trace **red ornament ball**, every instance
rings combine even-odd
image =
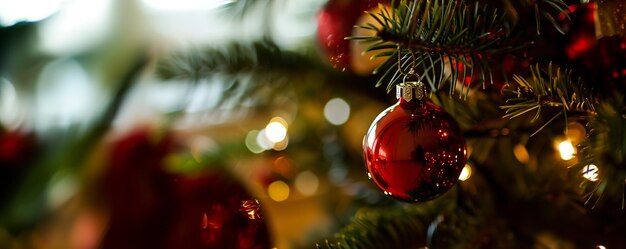
[[[412,202],[419,202],[434,199],[452,188],[457,181],[466,161],[466,149],[465,140],[457,123],[449,114],[430,102],[423,99],[426,95],[423,83],[408,82],[401,84],[398,89],[400,100],[394,105],[379,114],[370,127],[364,139],[364,155],[369,175],[386,194],[403,201]]]

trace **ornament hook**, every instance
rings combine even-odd
[[[406,101],[410,101],[413,99],[421,100],[427,97],[428,93],[427,94],[426,86],[421,82],[421,78],[416,72],[417,62],[415,53],[409,47],[408,52],[409,57],[410,55],[411,62],[410,66],[407,71],[403,68],[402,57],[402,50],[399,43],[397,44],[398,48],[398,69],[400,73],[404,75],[403,82],[396,86],[396,98],[402,98]]]

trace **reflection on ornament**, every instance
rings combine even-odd
[[[575,149],[571,141],[567,140],[563,141],[558,144],[558,148],[561,158],[566,161],[571,159],[574,158],[575,150]]]
[[[606,249],[606,247],[602,245],[598,245],[597,248],[598,249]]]
[[[590,181],[597,181],[599,178],[599,170],[597,166],[593,164],[592,164],[584,166],[582,173],[582,174],[584,178]]]
[[[415,88],[425,90],[425,86],[420,82],[407,82],[400,85],[399,102],[382,112],[373,122],[363,142],[365,159],[368,171],[375,182],[385,193],[403,201],[414,202],[426,201],[437,197],[449,190],[458,180],[465,163],[467,155],[465,141],[461,131],[455,120],[447,113],[427,100],[421,99],[405,99],[404,91],[415,91]],[[419,96],[428,96],[424,94]]]

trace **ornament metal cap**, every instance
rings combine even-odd
[[[423,82],[419,81],[408,81],[398,84],[396,87],[396,98],[402,98],[406,101],[410,101],[414,99],[421,100],[427,97],[427,92],[426,87]]]

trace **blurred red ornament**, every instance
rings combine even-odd
[[[587,84],[592,84],[595,90],[609,92],[614,91],[614,86],[626,91],[626,37],[619,35],[613,35],[609,36],[602,34],[601,30],[598,30],[598,25],[604,25],[597,20],[598,13],[597,4],[592,2],[587,4],[573,5],[570,9],[574,12],[570,21],[564,22],[565,38],[565,49],[562,56],[567,59],[567,66],[577,69],[577,71]]]
[[[174,218],[171,229],[172,233],[167,244],[169,248],[217,248],[258,249],[271,248],[269,234],[258,201],[249,195],[243,187],[229,175],[223,172],[213,170],[213,171],[197,175],[179,177],[176,181],[175,186],[179,211]]]
[[[595,13],[596,7],[595,3],[574,5],[569,8],[574,13],[570,16],[571,20],[567,20],[562,26],[566,34],[565,54],[569,60],[579,59],[587,54],[595,47],[597,42],[596,35],[596,20]],[[566,17],[560,17],[564,19]]]
[[[452,188],[457,181],[466,160],[466,147],[464,138],[458,124],[449,114],[425,99],[426,95],[425,86],[420,82],[405,82],[398,87],[399,102],[383,111],[374,121],[364,139],[364,155],[369,175],[386,194],[401,200],[409,202],[419,202],[434,199]]]
[[[389,1],[384,0],[330,0],[318,14],[318,27],[317,34],[318,40],[328,59],[332,67],[343,71],[351,69],[351,60],[350,41],[343,38],[351,36],[354,26],[365,11],[369,10],[377,6],[378,3]]]
[[[34,152],[35,143],[33,137],[30,135],[22,133],[16,131],[12,131],[4,132],[0,131],[0,167],[9,167],[14,168],[19,167],[26,163],[33,157],[30,154]]]
[[[247,193],[230,175],[214,170],[200,174],[180,175],[166,172],[165,158],[175,149],[172,137],[168,135],[159,138],[152,136],[149,131],[142,130],[131,133],[113,144],[111,158],[103,182],[106,203],[109,209],[109,224],[101,243],[101,248],[129,249],[134,248],[224,248],[251,249],[270,248],[269,238],[266,225],[263,220],[258,202]]]
[[[170,186],[172,179],[170,175],[165,172],[164,158],[173,151],[172,137],[166,136],[159,138],[153,137],[150,130],[137,130],[116,141],[112,145],[110,158],[102,181],[106,204],[109,210],[109,227],[103,238],[101,247],[121,249],[128,248],[163,248],[161,239],[168,234],[172,211],[176,204],[173,200],[173,193]]]
[[[0,203],[8,201],[4,198],[6,198],[13,194],[24,174],[28,172],[29,167],[25,167],[37,158],[38,144],[34,135],[17,131],[4,131],[0,130]]]

